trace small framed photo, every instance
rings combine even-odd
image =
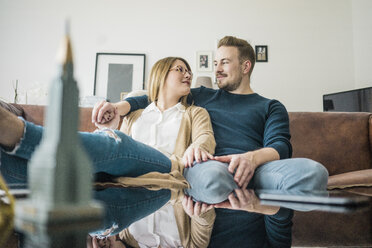
[[[257,45],[256,47],[255,45],[256,61],[257,62],[268,62],[268,46],[266,45]]]
[[[200,51],[202,52],[197,52],[197,71],[202,72],[212,72],[213,68],[213,66],[212,51]]]
[[[114,53],[97,53],[96,56],[95,75],[94,84],[94,90],[93,94],[96,96],[102,97],[111,102],[117,102],[123,99],[123,95],[120,93],[127,93],[136,90],[140,90],[144,89],[145,71],[145,54]]]

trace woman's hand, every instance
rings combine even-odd
[[[116,108],[114,104],[104,100],[94,105],[92,113],[92,123],[97,124],[104,124],[110,121],[114,118],[117,113],[117,110],[115,115],[115,112]]]
[[[190,196],[187,196],[185,195],[182,201],[182,205],[184,209],[185,212],[191,217],[199,216],[204,213],[213,208],[213,205],[209,205],[205,203],[202,203],[198,202],[194,203],[194,202]]]
[[[194,160],[195,161],[199,163],[199,162],[206,161],[209,159],[213,159],[213,156],[199,147],[195,147],[189,146],[185,152],[184,153],[183,158],[183,162],[185,166],[185,168],[194,166],[193,165]]]

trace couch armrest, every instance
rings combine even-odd
[[[372,187],[372,169],[364,169],[366,170],[361,170],[350,172],[329,176],[328,180],[328,184],[327,188],[330,189],[341,189],[353,187],[360,187],[358,186],[367,187]]]

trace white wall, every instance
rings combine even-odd
[[[368,0],[353,0],[352,3],[353,30],[354,54],[355,81],[355,88],[369,87],[372,86],[372,1]]]
[[[51,0],[0,0],[0,97],[10,101],[14,97],[12,83],[18,78],[21,90],[40,95],[36,99],[28,94],[28,102],[43,103],[44,88],[56,75],[57,70],[55,56],[64,32],[64,20],[69,16],[71,23],[71,35],[73,44],[76,76],[83,96],[93,94],[95,59],[96,52],[145,53],[147,57],[146,70],[148,75],[150,67],[159,59],[166,56],[180,56],[186,58],[194,69],[196,65],[196,51],[214,50],[218,39],[226,35],[233,35],[249,40],[253,45],[269,45],[269,63],[257,63],[252,78],[252,87],[259,93],[265,96],[278,99],[284,103],[289,111],[322,111],[322,94],[351,89],[357,86],[354,79],[354,71],[363,76],[366,70],[359,63],[364,63],[360,56],[354,56],[353,50],[358,48],[358,44],[371,43],[371,35],[354,39],[353,27],[359,26],[352,16],[356,11],[361,12],[365,7],[371,9],[367,0],[355,4],[355,0],[336,0],[216,0],[212,1],[202,0],[177,1],[165,0],[152,1],[148,0],[67,0],[63,1]],[[364,23],[362,15],[357,23]],[[354,57],[358,62],[354,66]]]

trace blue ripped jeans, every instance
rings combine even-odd
[[[171,161],[164,155],[158,151],[146,145],[136,141],[130,137],[119,131],[115,131],[116,139],[103,133],[79,133],[82,144],[91,160],[93,164],[93,172],[99,174],[103,173],[115,176],[121,176],[136,177],[151,172],[155,171],[163,173],[168,173],[171,169]],[[127,227],[132,223],[152,213],[161,207],[169,201],[171,194],[170,190],[165,189],[157,191],[153,191],[142,188],[109,188],[101,190],[93,190],[94,199],[104,202],[105,210],[104,224],[100,229],[93,232],[99,234],[109,228],[116,227],[112,234],[115,234]],[[11,152],[1,151],[1,162],[0,167],[1,173],[8,184],[27,184],[27,164],[36,148],[42,139],[43,127],[25,121],[25,133],[19,145]]]
[[[116,176],[136,177],[151,172],[169,173],[171,169],[171,161],[165,155],[153,148],[137,141],[119,131],[114,131],[114,137],[110,136],[102,132],[94,133],[78,132],[81,142],[93,164],[93,171],[98,178],[105,178],[105,175]],[[132,223],[154,212],[160,208],[170,200],[171,193],[169,189],[164,189],[156,191],[132,187],[130,188],[108,188],[100,190],[94,190],[93,194],[95,199],[101,201],[105,206],[105,214],[104,223],[100,230],[95,230],[93,234],[100,234],[113,227],[116,227],[111,234],[115,234],[127,227]],[[8,184],[23,184],[26,188],[27,182],[27,164],[36,148],[40,143],[43,131],[43,127],[35,125],[33,123],[25,121],[25,130],[24,135],[17,147],[12,152],[1,150],[1,156],[0,171]],[[200,201],[212,203],[217,203],[227,199],[227,195],[232,191],[236,184],[233,181],[232,175],[228,173],[223,173],[220,177],[221,181],[226,181],[225,187],[218,188],[218,184],[214,184],[214,188],[204,184],[192,186],[200,193],[197,197]],[[218,164],[219,171],[222,168],[219,162],[213,161],[212,164]],[[222,199],[220,192],[224,192]],[[204,190],[198,187],[205,187]],[[207,168],[212,168],[215,166],[210,166]],[[190,195],[194,197],[191,191]]]

